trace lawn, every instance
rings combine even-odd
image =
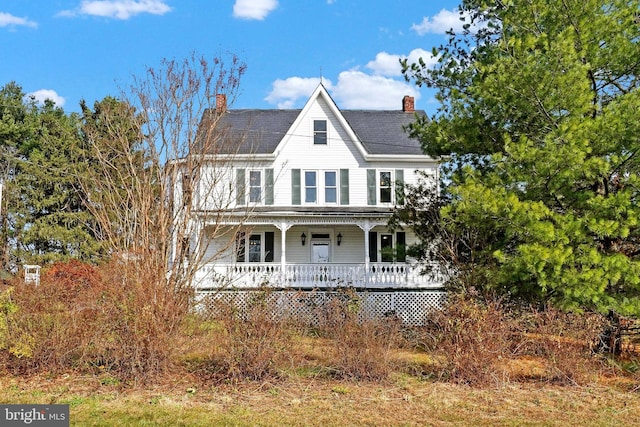
[[[79,376],[74,375],[21,377],[6,375],[0,379],[0,399],[5,403],[66,403],[70,405],[71,425],[92,426],[404,426],[437,426],[454,425],[467,426],[625,426],[640,425],[640,393],[621,379],[610,378],[588,386],[562,386],[534,383],[503,383],[494,387],[475,388],[424,379],[399,373],[384,381],[341,381],[291,373],[274,380],[220,385],[210,385],[180,371],[151,386],[122,385],[108,376]]]

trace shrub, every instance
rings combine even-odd
[[[172,343],[187,309],[188,296],[167,286],[162,275],[150,273],[117,260],[98,268],[75,261],[55,264],[44,272],[39,286],[18,281],[14,285],[13,302],[18,309],[7,319],[8,331],[5,337],[5,365],[10,369],[25,372],[76,370],[87,372],[107,371],[124,381],[146,381],[168,368],[171,360]],[[21,342],[21,356],[10,348],[18,348]]]
[[[593,351],[597,346],[600,335],[604,327],[604,317],[598,314],[590,313],[583,313],[579,314],[563,312],[551,307],[547,307],[543,310],[530,310],[521,314],[519,319],[520,329],[518,352],[519,356],[535,356],[544,360],[545,370],[540,379],[546,381],[567,384],[578,384],[588,382],[603,367],[602,360]]]
[[[360,300],[356,293],[350,289],[335,295],[322,306],[318,307],[319,333],[329,338],[332,343],[332,352],[331,357],[333,361],[329,369],[333,376],[342,379],[371,380],[385,380],[393,372],[396,365],[393,353],[400,345],[402,338],[400,321],[392,317],[381,319],[366,318],[360,309]]]
[[[235,382],[243,380],[260,380],[277,375],[291,348],[292,340],[292,324],[282,317],[277,310],[277,301],[267,288],[252,294],[235,294],[236,298],[231,300],[218,300],[210,314],[221,324],[219,338],[213,342],[206,371],[210,372],[215,379]]]
[[[483,385],[502,382],[509,374],[503,362],[513,356],[512,346],[513,324],[504,311],[499,301],[494,301],[483,304],[464,297],[451,296],[446,307],[442,310],[436,310],[428,315],[428,328],[434,338],[433,347],[429,349],[434,355],[437,362],[429,368],[436,377],[458,383],[473,385]]]
[[[452,295],[445,309],[431,313],[428,317],[428,335],[433,337],[429,351],[434,354],[437,362],[427,368],[430,374],[453,382],[479,386],[503,383],[512,380],[529,379],[567,384],[576,384],[589,381],[601,365],[600,360],[591,352],[601,330],[601,316],[594,314],[576,314],[561,312],[549,306],[542,310],[504,305],[498,300],[479,300],[468,296]],[[537,362],[538,369],[514,370],[514,366],[525,361]]]

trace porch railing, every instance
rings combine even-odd
[[[206,264],[199,271],[195,278],[194,285],[198,288],[233,288],[244,289],[257,288],[261,286],[270,286],[278,288],[323,288],[344,287],[369,288],[437,289],[441,288],[445,280],[445,274],[438,273],[436,269],[428,274],[422,274],[424,267],[420,265],[401,263],[370,263],[367,270],[365,263],[359,264],[329,263],[325,264],[286,264],[283,271],[280,263],[252,263],[220,264]]]

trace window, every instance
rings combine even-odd
[[[262,236],[258,234],[252,234],[249,238],[248,262],[261,262],[262,254],[262,249],[261,238]]]
[[[246,237],[244,232],[238,232],[236,235],[236,262],[245,262],[246,243],[245,238]]]
[[[182,187],[183,205],[186,206],[190,205],[192,200],[192,181],[190,175],[186,174],[185,173],[182,177]]]
[[[379,185],[380,203],[392,203],[392,185],[391,172],[387,171],[379,172]]]
[[[313,124],[314,130],[314,145],[327,145],[327,120],[314,120]]]
[[[325,171],[324,175],[325,195],[325,203],[337,203],[337,173],[334,171]]]
[[[305,203],[316,203],[317,199],[317,175],[315,171],[305,171]]]
[[[236,254],[236,262],[243,263],[247,262],[251,263],[272,262],[274,261],[274,232],[266,231],[260,233],[248,234],[244,232],[238,232],[236,235],[236,244],[235,248]]]
[[[382,234],[380,237],[380,244],[381,262],[394,262],[393,243],[393,236],[390,234]]]
[[[253,203],[257,203],[261,202],[262,194],[261,190],[262,188],[261,171],[249,171],[249,201]]]

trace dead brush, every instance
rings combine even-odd
[[[345,291],[328,300],[325,304],[317,308],[319,321],[318,332],[331,340],[328,371],[333,377],[341,379],[368,380],[386,380],[397,367],[397,362],[394,357],[394,351],[400,347],[402,340],[401,325],[399,320],[392,317],[381,319],[370,319],[361,317],[360,301],[355,292]]]
[[[515,329],[514,322],[503,308],[501,302],[497,300],[481,303],[466,297],[451,296],[445,308],[431,312],[428,316],[428,335],[433,337],[431,351],[436,362],[424,368],[427,375],[456,383],[478,386],[483,386],[499,384],[509,380],[509,371],[505,362],[513,358],[513,340]]]
[[[271,377],[276,377],[287,362],[292,345],[292,339],[295,329],[292,323],[279,313],[276,298],[269,290],[262,290],[244,298],[238,298],[228,301],[218,301],[209,315],[218,322],[220,326],[215,335],[207,367],[201,372],[208,372],[208,376],[216,381],[235,382],[247,380],[261,380]]]
[[[528,310],[521,313],[519,320],[521,338],[517,346],[517,355],[521,357],[531,356],[541,360],[544,368],[537,376],[537,380],[541,381],[572,385],[588,383],[594,380],[594,376],[604,369],[603,359],[594,353],[601,333],[604,327],[604,317],[595,313],[569,313],[560,311],[552,307],[547,307],[542,310]]]
[[[51,268],[52,273],[45,272],[39,286],[19,282],[15,284],[14,301],[18,310],[9,318],[6,350],[11,354],[5,360],[7,369],[30,373],[74,370],[87,373],[107,372],[125,382],[145,382],[154,379],[171,365],[173,341],[186,312],[188,296],[168,287],[160,276],[154,276],[118,263],[104,266],[99,269],[75,262],[58,264]]]
[[[603,327],[602,316],[595,314],[576,314],[563,312],[551,307],[539,310],[518,305],[509,306],[496,299],[480,300],[473,297],[452,295],[445,309],[431,313],[428,317],[427,336],[432,337],[430,351],[434,355],[436,362],[425,368],[428,374],[441,379],[477,386],[484,386],[519,380],[549,382],[569,385],[588,383],[603,369],[602,359],[592,353]]]

